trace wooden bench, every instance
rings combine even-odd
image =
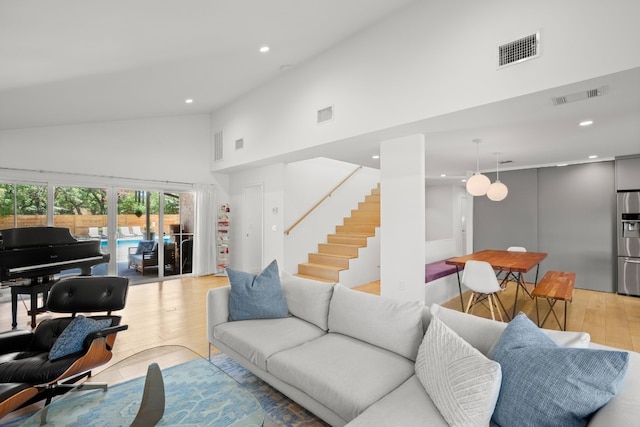
[[[532,297],[536,297],[536,314],[539,328],[543,326],[550,314],[553,314],[560,328],[566,331],[567,321],[567,303],[572,301],[572,298],[576,273],[572,272],[548,271],[538,283],[532,293]],[[549,310],[541,323],[538,308],[538,298],[545,298],[549,304]],[[565,308],[564,313],[564,327],[561,325],[554,309],[555,304],[559,301],[564,301]]]

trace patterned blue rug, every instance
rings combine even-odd
[[[263,419],[255,413],[262,413],[255,400],[237,391],[236,382],[258,400],[265,412],[264,427],[282,426],[291,427],[327,427],[328,425],[277,391],[227,356],[221,353],[211,357],[211,362],[228,375],[207,368],[210,364],[204,359],[197,359],[162,371],[166,394],[166,411],[158,426],[217,426],[221,425],[252,426],[261,425]],[[73,399],[73,404],[65,407],[64,418],[56,422],[49,419],[46,426],[129,426],[139,409],[145,377],[141,377],[110,387],[107,395],[98,390],[67,398],[67,406]],[[12,427],[22,425],[39,425],[39,417],[30,424],[23,424],[32,415],[26,415],[6,423],[0,423],[0,427]],[[54,412],[55,401],[50,410]]]
[[[329,425],[289,399],[223,353],[220,353],[211,357],[211,362],[225,372],[252,393],[260,402],[267,415],[264,425],[266,427],[275,426],[298,427],[328,427]]]
[[[215,369],[204,359],[197,359],[163,370],[162,375],[165,388],[165,412],[157,426],[241,426],[261,426],[263,421],[263,412],[258,402],[229,376]],[[89,392],[81,392],[51,404],[46,425],[52,427],[64,426],[75,427],[98,426],[127,426],[131,424],[139,410],[145,378],[141,377],[110,387],[107,393],[97,390]],[[34,420],[28,420],[24,425],[40,425],[39,416]],[[56,408],[61,402],[65,405]]]

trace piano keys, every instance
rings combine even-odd
[[[100,253],[100,240],[77,241],[70,233],[69,228],[55,227],[27,227],[0,230],[0,281],[14,281],[20,279],[30,279],[30,285],[12,285],[12,302],[13,320],[12,327],[16,327],[17,294],[30,293],[32,297],[32,305],[30,312],[32,319],[32,327],[35,327],[35,314],[44,310],[35,306],[33,302],[37,300],[37,293],[42,293],[45,300],[48,289],[52,283],[52,276],[64,270],[80,269],[80,275],[90,275],[92,266],[109,262],[110,255]]]

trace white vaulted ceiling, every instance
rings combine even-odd
[[[112,0],[108,1],[62,0],[39,2],[31,0],[0,0],[0,130],[152,117],[210,113],[340,43],[406,7],[416,0]],[[475,167],[475,138],[508,144],[508,150],[494,146],[483,154],[482,170],[495,169],[493,151],[508,151],[507,160],[514,161],[503,169],[582,162],[590,155],[598,155],[600,159],[640,153],[640,69],[635,69],[405,125],[401,127],[352,138],[349,144],[327,144],[280,160],[297,160],[306,156],[324,156],[378,168],[379,162],[370,156],[377,152],[380,139],[421,132],[426,136],[426,169],[430,178],[438,179],[441,173],[458,178]],[[604,96],[554,107],[552,98],[594,88],[604,88]],[[576,124],[587,117],[595,121],[594,127],[582,128]],[[264,44],[273,47],[267,55],[257,52]],[[194,98],[194,103],[186,104],[186,98]]]

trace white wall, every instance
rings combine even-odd
[[[226,107],[214,112],[212,126],[213,131],[224,130],[226,159],[212,166],[215,170],[245,164],[267,157],[315,146],[452,112],[543,90],[640,66],[640,49],[626,50],[615,47],[628,45],[630,40],[640,40],[640,26],[636,24],[640,11],[640,2],[627,0],[598,1],[568,0],[541,0],[533,7],[528,3],[510,0],[418,1],[388,19],[306,63],[297,65],[272,82]],[[542,38],[541,57],[515,66],[496,70],[497,46],[539,31]],[[334,119],[331,123],[316,124],[316,111],[330,105],[334,107]],[[234,140],[244,138],[245,146],[240,152],[233,149]]]
[[[380,143],[381,165],[381,212],[380,245],[381,249],[380,264],[381,295],[403,300],[424,301],[425,294],[424,285],[425,278],[424,271],[425,250],[424,237],[424,209],[425,203],[424,180],[425,173],[424,136],[420,134],[384,141]]]
[[[453,224],[454,220],[453,215],[453,191],[454,189],[452,185],[440,185],[436,186],[425,186],[425,241],[448,239],[453,239]]]
[[[210,115],[192,115],[186,116],[59,126],[0,131],[0,167],[118,177],[191,183],[211,183],[216,182],[209,170]]]

